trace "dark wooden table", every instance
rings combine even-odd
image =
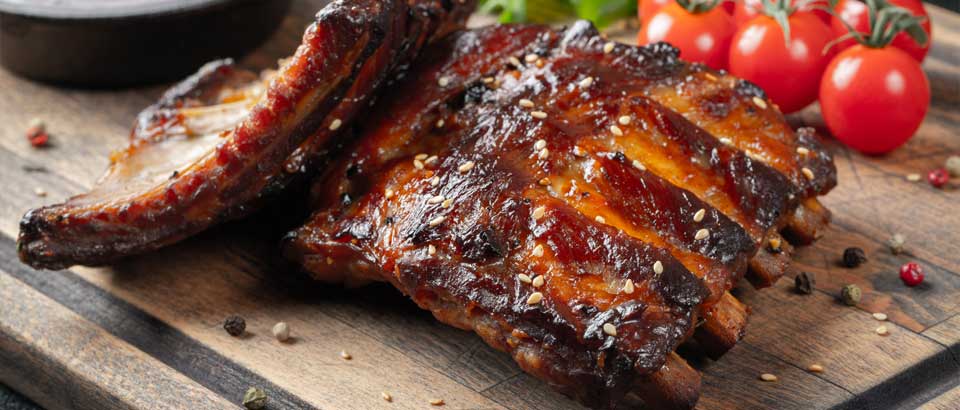
[[[25,81],[0,70],[0,250],[0,380],[49,409],[236,408],[247,386],[260,386],[269,392],[272,408],[361,409],[426,409],[430,398],[444,398],[447,409],[581,409],[520,370],[507,356],[491,349],[473,335],[441,325],[387,286],[350,290],[300,283],[292,272],[276,264],[274,239],[258,237],[258,220],[231,224],[166,250],[102,269],[76,268],[62,272],[36,272],[16,262],[14,247],[18,218],[30,207],[63,199],[88,187],[104,170],[110,150],[123,145],[134,115],[158,96],[162,87],[107,92],[59,89]],[[905,177],[940,166],[948,155],[960,153],[960,16],[932,6],[935,44],[925,65],[933,86],[933,106],[919,134],[905,147],[886,157],[869,158],[830,142],[839,168],[840,186],[823,200],[836,216],[824,239],[798,252],[795,269],[816,273],[816,293],[806,296],[793,293],[790,279],[759,293],[744,284],[736,294],[754,309],[746,339],[720,360],[693,363],[705,373],[700,409],[959,409],[960,396],[960,182],[941,190]],[[292,50],[320,1],[298,1],[279,34],[243,63],[254,68],[270,67]],[[36,151],[22,138],[29,119],[44,118],[53,136],[54,147]],[[928,280],[916,289],[903,286],[896,275],[899,266],[912,259],[925,265]],[[220,327],[223,318],[236,312],[246,317],[250,336],[240,339],[227,336]],[[846,246],[862,246],[871,260],[857,269],[844,269],[837,262]],[[845,283],[856,283],[865,291],[862,303],[854,309],[837,303],[836,294]],[[292,324],[295,343],[279,344],[270,335],[270,326],[281,320]],[[883,243],[896,231],[907,236],[907,254],[892,255]],[[815,107],[793,119],[801,123],[820,125]],[[769,384],[758,380],[759,373],[775,373],[780,381]],[[883,324],[870,317],[875,311],[889,314],[890,321]],[[825,366],[823,374],[806,371],[813,362]],[[882,337],[874,331],[885,324],[891,333]],[[380,392],[390,392],[393,403],[384,402]],[[344,349],[354,358],[346,362],[339,355]]]

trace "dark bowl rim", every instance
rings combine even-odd
[[[159,17],[174,15],[178,15],[241,2],[243,0],[157,0],[147,3],[139,3],[134,6],[121,7],[119,6],[92,8],[86,8],[66,7],[62,5],[42,5],[35,3],[24,3],[20,1],[6,0],[0,0],[0,14],[10,14],[22,17],[42,19],[93,21],[98,20],[128,18]],[[246,2],[269,4],[277,0],[259,0]]]

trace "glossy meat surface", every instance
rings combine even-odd
[[[314,185],[315,204],[320,210],[306,226],[288,236],[287,253],[320,280],[358,284],[376,280],[389,281],[442,321],[477,332],[490,345],[510,353],[523,369],[592,407],[614,407],[629,391],[643,391],[643,400],[670,408],[691,408],[696,393],[671,395],[657,388],[671,351],[691,333],[697,317],[720,305],[724,320],[743,321],[747,310],[726,292],[741,277],[767,234],[778,231],[802,199],[826,193],[836,182],[832,159],[811,133],[793,131],[757,88],[745,82],[678,60],[676,50],[664,44],[641,48],[607,44],[588,23],[578,23],[563,32],[537,26],[499,26],[457,33],[431,47],[412,69],[415,74],[382,97],[352,150]]]
[[[311,162],[372,98],[378,88],[409,63],[428,41],[459,28],[473,8],[473,2],[443,2],[439,0],[340,1],[325,7],[309,27],[298,50],[276,73],[269,72],[260,77],[234,68],[229,62],[212,63],[174,88],[139,116],[128,148],[113,154],[108,172],[89,193],[72,198],[65,203],[32,210],[22,218],[18,247],[21,260],[37,268],[60,269],[75,264],[98,265],[174,243],[220,222],[246,215],[271,196],[312,171]]]

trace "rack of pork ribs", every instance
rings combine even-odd
[[[508,352],[524,370],[590,407],[690,409],[698,399],[700,376],[674,349],[689,341],[714,359],[743,337],[749,309],[728,292],[744,276],[756,287],[770,286],[787,271],[793,244],[807,244],[822,234],[830,214],[816,199],[836,185],[834,162],[810,129],[793,130],[757,86],[678,58],[676,49],[664,44],[638,48],[608,42],[587,22],[562,30],[530,25],[505,25],[459,31],[472,3],[337,1],[319,13],[296,54],[277,71],[259,76],[216,62],[174,88],[139,117],[129,149],[115,155],[107,174],[90,193],[25,214],[18,243],[21,260],[36,267],[57,269],[76,264],[103,264],[173,243],[221,221],[246,215],[270,199],[316,174],[309,199],[317,211],[305,225],[283,238],[285,254],[319,280],[357,285],[379,280],[391,283],[446,324],[474,331],[493,347]]]

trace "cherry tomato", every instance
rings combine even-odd
[[[902,32],[895,36],[892,45],[905,51],[918,61],[922,62],[928,52],[932,39],[931,24],[927,13],[921,1],[917,0],[889,0],[892,4],[909,10],[912,14],[926,18],[921,24],[928,37],[927,45],[922,46],[906,33]],[[866,4],[859,0],[840,0],[837,4],[834,11],[837,16],[831,19],[831,28],[837,37],[846,34],[848,30],[841,21],[841,19],[860,33],[870,33],[868,10]],[[857,44],[854,39],[848,39],[836,45],[837,51],[843,50]]]
[[[645,25],[647,20],[663,7],[669,3],[676,1],[674,0],[638,0],[638,15],[641,25]]]
[[[735,23],[738,27],[743,25],[756,16],[762,14],[763,6],[762,0],[739,0],[734,3],[734,8],[733,13]],[[828,11],[830,0],[811,0],[803,5],[800,11],[809,11],[815,14],[825,23],[830,24],[832,17]]]
[[[822,114],[827,126],[836,138],[853,148],[868,154],[882,154],[897,148],[908,140],[920,125],[928,109],[930,100],[930,90],[927,78],[918,62],[905,52],[895,47],[871,48],[858,44],[841,52],[829,65],[824,73],[819,95]]]
[[[680,57],[687,61],[704,63],[713,69],[725,69],[727,65],[728,51],[735,28],[731,17],[720,7],[716,7],[708,11],[699,13],[691,13],[674,1],[662,8],[653,15],[641,29],[638,35],[638,44],[643,45],[663,41],[670,43],[681,50]]]
[[[823,51],[833,38],[831,30],[811,12],[797,11],[787,17],[791,35],[789,48],[785,43],[784,34],[781,27],[773,18],[763,15],[758,16],[740,28],[735,35],[730,48],[729,71],[735,76],[751,81],[764,89],[771,100],[779,106],[782,112],[787,113],[798,111],[816,100],[820,80],[832,54],[823,55]]]

